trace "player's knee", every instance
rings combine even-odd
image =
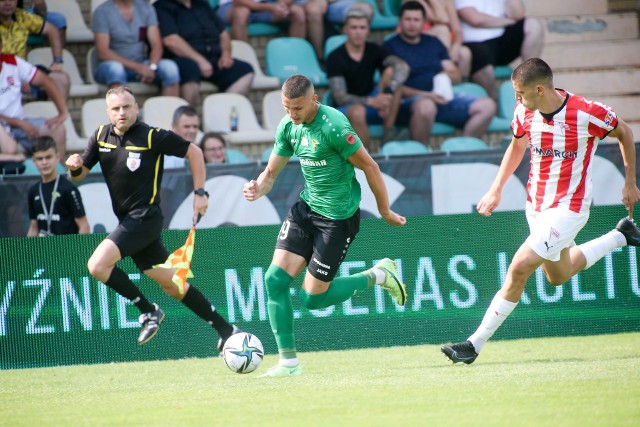
[[[111,269],[106,266],[98,261],[92,258],[90,258],[87,264],[88,270],[91,275],[103,283],[104,283],[108,280],[111,273]]]
[[[279,293],[289,292],[289,287],[291,282],[293,278],[285,271],[279,267],[271,263],[265,274],[265,287],[268,295],[275,295]]]

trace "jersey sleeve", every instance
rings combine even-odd
[[[19,77],[21,81],[27,83],[31,83],[37,72],[37,68],[33,65],[19,57],[15,55],[15,60],[16,60]]]
[[[589,122],[589,134],[601,139],[605,138],[609,133],[617,127],[618,123],[618,118],[615,112],[610,107],[595,101],[591,103]]]
[[[152,137],[153,145],[153,149],[160,153],[167,155],[184,158],[186,155],[190,145],[190,143],[178,135],[171,131],[157,128],[153,128],[149,130],[154,133]]]
[[[346,159],[356,152],[363,144],[361,140],[352,127],[350,123],[344,114],[337,110],[334,110],[335,117],[331,119],[337,131],[335,132],[331,131],[327,133],[331,144],[338,153],[345,159]]]
[[[98,163],[99,159],[98,155],[99,149],[98,139],[101,138],[104,140],[105,135],[108,130],[106,124],[98,128],[91,136],[85,149],[85,150],[81,156],[82,157],[84,166],[90,170]]]
[[[517,138],[521,138],[525,136],[526,132],[523,125],[524,117],[524,111],[525,107],[521,104],[517,103],[514,111],[514,115],[511,123],[511,127],[513,135]]]
[[[290,121],[286,115],[285,115],[279,124],[276,133],[274,143],[273,152],[278,155],[287,157],[291,157],[294,153],[293,147],[291,143],[290,136]]]

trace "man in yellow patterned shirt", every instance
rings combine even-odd
[[[52,50],[53,62],[49,67],[37,66],[43,71],[48,74],[63,94],[65,101],[68,97],[70,82],[69,75],[63,71],[62,45],[58,29],[38,15],[29,13],[22,9],[17,7],[18,0],[0,0],[0,36],[3,42],[3,49],[4,53],[16,55],[26,59],[27,47],[27,39],[30,34],[46,35]]]

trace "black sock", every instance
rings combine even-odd
[[[197,315],[213,326],[221,337],[226,337],[230,336],[233,328],[217,311],[214,306],[210,303],[198,289],[191,285],[190,286],[181,302]]]
[[[125,272],[117,267],[114,267],[109,278],[104,284],[109,287],[122,296],[133,302],[135,306],[139,309],[141,313],[147,313],[155,311],[155,307],[151,304],[135,285],[129,278]]]

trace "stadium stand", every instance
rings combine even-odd
[[[312,46],[308,41],[303,39],[290,37],[279,37],[270,40],[267,44],[265,54],[267,75],[278,77],[282,83],[290,76],[296,74],[302,74],[308,77],[316,87],[326,87],[328,84],[326,73],[321,69],[318,59]],[[295,55],[291,54],[295,51]]]
[[[467,136],[459,136],[445,139],[440,148],[442,152],[465,151],[483,150],[489,148],[488,144],[482,140],[478,138]]]
[[[401,141],[390,141],[383,144],[381,148],[381,154],[387,156],[407,155],[424,154],[433,152],[431,148],[417,141],[409,140],[405,140]]]
[[[171,96],[155,96],[146,99],[142,104],[141,115],[141,120],[152,126],[167,129],[172,129],[173,114],[177,108],[184,105],[188,105],[188,102],[182,98]]]

